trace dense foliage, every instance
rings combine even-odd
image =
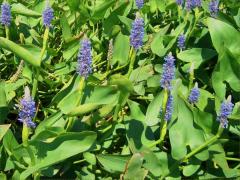
[[[32,179],[130,179],[193,179],[236,178],[240,177],[240,137],[240,0],[85,0],[51,0],[47,1],[37,0],[9,0],[1,1],[0,52],[0,179],[13,179],[17,180]]]

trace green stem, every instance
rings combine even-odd
[[[240,159],[239,158],[235,158],[227,157],[225,159],[229,161],[235,161],[240,162]]]
[[[43,45],[40,55],[40,61],[41,63],[43,58],[47,45],[47,43],[49,34],[49,30],[48,26],[45,30],[43,40]],[[35,76],[33,84],[32,97],[35,98],[37,90],[38,84],[38,82],[40,71],[38,67],[36,70],[36,76]]]
[[[9,27],[7,26],[5,26],[6,39],[9,39],[10,34],[9,31]]]
[[[194,23],[192,27],[190,32],[189,33],[189,34],[186,39],[186,44],[187,44],[189,39],[192,35],[196,26],[196,25],[198,21],[201,16],[201,13],[199,13],[198,7],[195,11],[195,18]]]
[[[85,87],[85,79],[86,78],[82,77],[79,83],[78,90],[80,93],[80,95],[78,97],[77,104],[75,105],[79,105],[81,102],[83,94],[83,91]]]
[[[76,106],[78,106],[81,102],[83,94],[83,91],[85,87],[85,78],[83,77],[82,76],[78,86],[78,90],[80,93],[77,100]],[[74,119],[74,117],[69,117],[66,129],[66,131],[68,131],[72,128]]]
[[[219,128],[217,134],[211,138],[203,144],[189,153],[184,157],[182,161],[185,161],[197,153],[211,144],[218,140],[218,139],[221,135],[223,131],[223,128],[219,126]]]
[[[24,146],[27,146],[28,142],[29,131],[27,125],[23,124],[22,135],[22,141]]]
[[[134,47],[131,47],[129,55],[130,61],[130,63],[127,75],[128,79],[130,77],[131,73],[133,70],[136,57],[136,51],[132,48]]]
[[[118,117],[118,114],[121,108],[121,105],[119,104],[117,104],[115,110],[113,117],[113,121],[117,121]]]
[[[37,68],[36,71],[36,73],[33,83],[32,95],[33,99],[35,98],[37,90],[38,82],[38,78],[40,73],[39,72],[39,68]]]
[[[163,105],[162,108],[163,106],[163,114],[161,123],[160,128],[160,136],[159,143],[161,149],[163,145],[163,144],[167,131],[167,122],[164,117],[165,112],[166,114],[166,109],[168,97],[168,93],[167,89],[164,89]]]
[[[193,87],[194,76],[194,72],[195,71],[191,70],[193,72],[190,72],[189,76],[190,74],[189,79],[189,93]]]
[[[34,166],[35,164],[36,163],[34,154],[32,150],[29,145],[28,141],[29,133],[29,129],[27,125],[25,124],[23,124],[22,135],[22,141],[23,145],[26,149],[31,160],[31,166]],[[40,176],[39,175],[37,171],[34,175],[34,179],[38,179],[36,178]]]
[[[179,162],[175,163],[170,167],[170,171],[162,176],[161,179],[164,179],[171,171],[172,170],[179,164],[182,162],[184,162],[191,157],[205,148],[219,139],[223,131],[223,129],[220,125],[217,133],[217,134],[211,138],[203,144],[194,150],[192,151],[188,154]]]

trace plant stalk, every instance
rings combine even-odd
[[[167,101],[168,99],[169,94],[167,90],[168,89],[164,89],[163,103],[162,108],[163,106],[162,120],[160,126],[160,137],[159,142],[160,148],[162,148],[163,144],[167,131],[167,122],[164,117],[164,116],[166,112]]]
[[[127,75],[128,79],[129,78],[133,70],[135,61],[136,59],[136,52],[133,47],[131,47],[129,55],[130,63]]]
[[[48,40],[49,32],[49,27],[48,27],[45,29],[43,41],[43,45],[40,55],[40,62],[42,62],[43,57],[46,50]],[[37,92],[38,86],[38,82],[40,71],[38,67],[36,70],[36,76],[35,76],[33,84],[32,97],[35,98]]]

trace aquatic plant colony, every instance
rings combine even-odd
[[[234,0],[30,0],[2,0],[0,15],[0,174],[0,180],[55,179],[79,179],[84,180],[107,179],[134,180],[155,179],[240,179],[240,34],[240,0]]]

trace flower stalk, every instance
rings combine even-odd
[[[127,77],[129,78],[133,70],[136,58],[136,52],[134,48],[132,47],[131,47],[129,55],[130,63],[129,68],[127,73]]]
[[[48,39],[49,35],[49,27],[46,27],[44,34],[43,40],[43,44],[40,55],[40,62],[42,62],[43,57],[45,53],[47,46]],[[36,68],[36,73],[33,83],[32,97],[35,98],[37,91],[38,85],[38,81],[40,73],[40,72],[39,68]]]
[[[165,116],[166,112],[168,99],[169,97],[169,93],[167,89],[164,89],[163,102],[163,112],[165,113],[163,113],[161,122],[160,127],[160,135],[159,144],[161,149],[163,145],[163,144],[167,131],[167,122],[169,122],[165,120]]]

